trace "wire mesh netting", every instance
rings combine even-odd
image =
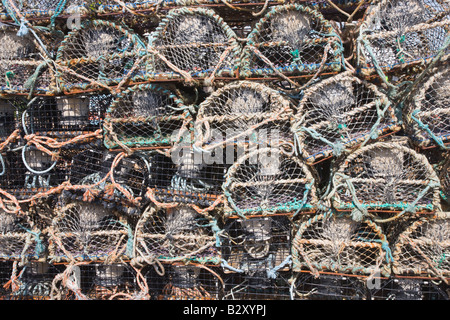
[[[447,66],[442,66],[437,70],[424,81],[421,82],[417,91],[413,93],[405,107],[404,118],[406,129],[413,142],[420,147],[427,147],[435,145],[446,149],[445,145],[450,137],[450,126],[448,118],[450,103],[450,95],[448,89],[450,85],[450,73]]]
[[[418,153],[407,146],[393,141],[387,142],[377,142],[366,146],[356,151],[346,158],[336,171],[333,177],[333,191],[331,195],[334,207],[340,211],[349,211],[354,219],[359,220],[363,217],[370,218],[376,222],[389,222],[401,217],[405,214],[411,214],[431,212],[440,208],[439,192],[440,182],[435,172],[424,155]]]
[[[376,86],[352,76],[348,73],[343,73],[327,79],[309,88],[300,102],[292,126],[294,131],[297,135],[300,149],[305,155],[307,163],[313,163],[331,156],[339,156],[346,148],[350,149],[389,133],[395,132],[400,130],[392,105],[387,96],[380,92]]]
[[[89,88],[102,89],[142,76],[143,68],[141,64],[143,59],[140,55],[145,46],[138,36],[126,28],[105,20],[90,20],[84,22],[80,27],[66,35],[58,50],[55,62],[58,70],[58,77],[60,89],[64,92],[72,92],[76,90],[85,90]]]
[[[281,74],[290,76],[320,73],[325,72],[339,72],[341,68],[341,56],[342,50],[339,37],[326,19],[317,11],[306,6],[292,4],[272,8],[255,26],[247,39],[247,44],[242,53],[241,75],[245,77],[277,76]]]
[[[124,146],[130,148],[137,148],[157,146],[169,146],[175,142],[178,135],[183,136],[182,131],[187,131],[192,119],[189,111],[180,98],[170,91],[163,87],[152,85],[143,85],[128,89],[115,99],[108,110],[103,127],[105,131],[105,146],[108,148],[115,148]]]
[[[300,212],[313,212],[317,201],[315,173],[312,168],[307,167],[303,160],[292,155],[286,154],[281,148],[262,148],[246,154],[238,159],[228,170],[223,188],[225,197],[225,216],[245,216],[284,213],[296,214]]]
[[[385,0],[379,2],[371,7],[361,27],[361,35],[358,39],[359,50],[358,55],[359,59],[358,63],[362,66],[363,71],[369,73],[380,70],[387,71],[399,66],[405,66],[433,58],[444,46],[449,30],[449,17],[448,13],[449,5],[446,0],[416,0],[412,1],[398,0]],[[449,49],[444,49],[446,55]]]
[[[130,226],[123,216],[121,218],[111,210],[107,210],[102,206],[97,204],[74,201],[68,203],[58,210],[57,216],[53,219],[51,229],[52,227],[49,249],[49,256],[53,262],[96,261],[103,261],[107,260],[113,262],[117,259],[125,259],[131,255],[133,236]]]
[[[4,0],[3,5],[6,10],[1,14],[2,19],[7,20],[11,19],[18,20],[22,17],[36,19],[47,19],[49,18],[53,20],[60,15],[74,12],[74,10],[82,11],[86,1],[80,0],[70,0],[72,1],[58,0]]]
[[[180,206],[164,209],[159,209],[150,205],[144,212],[137,224],[135,244],[134,248],[136,256],[148,259],[157,259],[163,262],[173,262],[188,261],[200,263],[215,264],[219,264],[220,260],[220,254],[216,245],[216,239],[211,226],[215,224],[212,218],[198,213],[192,208],[185,206]]]
[[[413,275],[417,276],[429,275],[447,283],[450,273],[450,262],[449,258],[450,244],[449,239],[450,235],[449,220],[448,215],[443,217],[439,217],[435,219],[422,219],[410,224],[405,231],[400,234],[396,242],[393,246],[393,254],[394,258],[393,271],[396,275],[403,276]]]
[[[195,123],[195,145],[207,152],[213,150],[220,152],[219,148],[239,144],[267,145],[293,144],[293,139],[288,122],[293,114],[288,100],[284,98],[276,91],[261,84],[247,81],[242,81],[229,84],[209,95],[207,99],[200,104]]]
[[[307,269],[316,276],[322,271],[364,275],[384,274],[389,275],[390,252],[387,240],[380,227],[369,221],[358,222],[346,217],[326,217],[321,213],[301,224],[293,240],[292,254],[293,258],[293,269],[296,273]]]
[[[151,34],[149,41],[150,61],[147,61],[147,73],[150,78],[160,79],[183,78],[187,81],[197,78],[233,77],[236,70],[236,66],[240,52],[240,47],[237,42],[234,32],[214,11],[202,8],[181,8],[171,10],[159,24],[155,32]]]

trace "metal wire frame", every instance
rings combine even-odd
[[[266,145],[266,146],[288,144],[293,145],[294,139],[290,131],[290,122],[293,112],[289,101],[276,91],[260,83],[245,81],[237,81],[229,84],[215,91],[200,104],[194,124],[194,146],[206,152],[214,150],[220,153],[220,149],[231,145],[240,146],[245,144]]]
[[[3,94],[25,94],[32,95],[36,94],[47,95],[53,94],[55,90],[55,82],[56,76],[52,66],[52,61],[44,44],[50,41],[47,36],[42,33],[36,34],[39,40],[29,32],[24,35],[18,36],[19,28],[5,25],[0,30],[0,39],[3,45],[0,55],[0,72],[2,75],[0,78],[0,92]]]
[[[182,137],[192,124],[192,116],[190,112],[180,96],[174,93],[169,89],[159,85],[148,84],[144,85],[138,85],[127,89],[114,99],[110,106],[108,107],[103,125],[104,133],[104,141],[105,147],[109,149],[124,148],[132,149],[136,148],[140,149],[165,146],[169,147],[175,143],[179,142],[177,137]]]
[[[224,274],[225,292],[223,300],[290,300],[290,285],[289,283],[291,272],[287,271],[279,271],[272,277],[267,277],[266,268],[264,265],[259,265],[263,270],[258,271],[258,265],[256,265],[252,273],[232,273]]]
[[[288,213],[294,216],[300,212],[305,213],[310,213],[315,211],[318,199],[316,187],[317,179],[314,168],[308,167],[301,158],[287,153],[281,148],[261,148],[252,151],[240,157],[227,171],[222,188],[224,192],[224,217],[230,217],[234,216],[247,217],[254,215],[269,215],[281,213]]]
[[[378,274],[389,277],[391,258],[389,244],[385,235],[379,226],[368,220],[356,222],[347,217],[327,216],[323,214],[319,214],[300,224],[296,232],[292,244],[292,256],[293,264],[292,271],[297,272],[307,270],[317,276],[322,272],[335,272],[352,275],[371,276]]]
[[[241,49],[237,41],[237,37],[233,30],[214,11],[203,8],[190,8],[186,7],[173,9],[163,18],[153,33],[149,36],[147,50],[149,58],[146,63],[146,75],[149,79],[158,80],[176,79],[191,83],[205,80],[208,84],[216,78],[223,78],[236,79],[240,53]]]
[[[405,144],[393,140],[389,141],[379,141],[365,146],[355,151],[337,164],[332,175],[330,191],[326,197],[331,200],[333,208],[340,212],[348,212],[355,220],[370,219],[377,223],[386,223],[400,218],[404,216],[411,216],[417,214],[429,214],[440,209],[439,189],[440,185],[439,179],[425,156],[416,152]]]
[[[445,1],[437,0],[418,0],[414,1],[392,0],[385,0],[374,3],[368,10],[360,28],[360,35],[356,40],[356,64],[360,69],[361,73],[366,76],[381,72],[385,74],[402,72],[405,68],[425,62],[430,62],[433,57],[437,55],[444,46],[449,34],[449,16],[444,12],[448,12],[449,6]],[[448,56],[448,47],[444,52]]]
[[[309,7],[295,4],[273,7],[265,16],[261,18],[247,38],[247,43],[243,50],[240,67],[240,76],[244,78],[262,78],[270,76],[280,77],[297,86],[299,85],[288,78],[300,75],[312,75],[328,72],[335,73],[341,71],[342,59],[342,49],[341,40],[332,27],[324,18],[320,12]]]
[[[292,300],[365,300],[368,298],[367,277],[344,274],[340,273],[324,272],[320,272],[318,277],[310,272],[305,270],[302,270],[293,274],[290,292]]]
[[[450,287],[443,282],[439,280],[426,277],[421,278],[419,277],[408,277],[394,276],[389,278],[381,278],[377,287],[368,290],[368,299],[373,300],[449,300],[450,294]]]
[[[450,137],[450,126],[448,122],[448,116],[450,104],[449,99],[448,85],[450,82],[450,71],[447,63],[443,63],[440,67],[436,68],[431,72],[429,77],[422,81],[418,85],[417,90],[411,92],[405,104],[403,115],[405,130],[413,143],[420,148],[425,148],[435,146],[447,150]]]
[[[297,146],[304,155],[306,162],[312,165],[326,158],[339,156],[345,151],[378,139],[379,137],[399,131],[401,127],[398,123],[393,106],[387,96],[380,91],[377,86],[353,76],[351,72],[345,72],[324,80],[308,88],[300,101],[292,121],[292,127],[298,142]]]
[[[22,111],[26,108],[26,105],[21,98],[11,97],[8,99],[0,99],[0,141],[5,141],[8,137],[12,136],[16,129],[21,129],[21,115]]]
[[[144,79],[143,61],[145,53],[145,45],[138,35],[126,28],[106,20],[90,20],[82,22],[80,28],[75,29],[67,34],[59,47],[55,60],[59,85],[59,92],[70,93],[95,89],[95,90],[104,89],[121,91],[121,87],[128,81],[140,81]]]
[[[220,237],[220,250],[223,262],[222,264],[225,273],[241,273],[250,276],[258,272],[257,277],[275,278],[278,272],[290,271],[292,230],[292,222],[288,215],[280,215],[278,216],[267,216],[251,217],[247,219],[235,218],[227,219],[221,228]]]
[[[49,228],[49,258],[52,263],[65,262],[73,263],[82,262],[105,262],[112,263],[123,260],[128,260],[132,257],[133,241],[133,229],[126,217],[111,209],[105,209],[102,205],[88,202],[74,201],[70,201],[62,207],[57,209],[56,217],[52,219],[52,224]]]
[[[217,247],[216,234],[217,224],[211,215],[200,214],[190,207],[181,205],[171,208],[159,208],[151,205],[146,208],[136,224],[134,243],[134,257],[140,257],[144,260],[151,260],[156,259],[162,263],[186,262],[191,262],[212,265],[219,265],[221,260],[220,253]]]
[[[406,229],[400,233],[393,245],[393,257],[394,261],[392,265],[393,273],[398,276],[423,277],[431,277],[442,281],[447,285],[449,284],[450,274],[450,264],[449,217],[449,213],[439,213],[436,218],[423,218],[410,223]]]

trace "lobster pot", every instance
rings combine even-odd
[[[0,188],[15,196],[20,199],[26,198],[38,193],[47,191],[58,186],[66,180],[70,167],[71,156],[79,150],[70,148],[60,149],[57,157],[54,161],[51,155],[38,149],[35,145],[24,145],[21,150],[4,152],[2,156],[3,173],[0,177]],[[52,152],[56,150],[48,149]]]
[[[72,164],[69,176],[71,183],[74,187],[66,194],[70,197],[85,201],[92,201],[102,203],[109,208],[115,208],[122,211],[125,210],[129,213],[133,213],[137,210],[135,199],[144,196],[146,182],[149,177],[149,165],[145,157],[138,152],[130,156],[126,157],[118,153],[113,153],[96,145],[87,149],[73,157]]]
[[[380,283],[379,287],[369,290],[369,299],[374,300],[445,300],[449,300],[448,286],[444,282],[434,281],[430,279],[413,278],[403,277],[393,277],[388,279],[382,279]]]
[[[259,83],[243,81],[229,84],[212,93],[205,101],[200,104],[195,123],[195,144],[208,151],[213,150],[217,152],[224,152],[218,149],[231,145],[247,143],[251,145],[278,145],[285,142],[293,144],[293,139],[290,129],[290,121],[292,114],[289,101],[282,97],[278,92]]]
[[[5,300],[9,298],[10,294],[10,290],[8,290],[5,286],[11,278],[13,271],[13,261],[0,261],[0,300]]]
[[[296,300],[366,300],[368,295],[367,293],[366,282],[362,277],[354,277],[342,274],[322,274],[318,277],[315,277],[312,273],[302,271],[296,275],[294,286],[294,294],[292,298]]]
[[[286,76],[298,76],[313,75],[319,72],[340,72],[342,63],[340,39],[336,34],[329,22],[325,20],[320,12],[309,7],[296,4],[290,4],[281,6],[275,6],[263,17],[259,21],[249,35],[247,44],[243,50],[240,73],[242,77],[279,77],[280,73]]]
[[[294,272],[300,272],[303,270],[308,270],[316,275],[321,271],[358,275],[370,275],[378,273],[386,275],[389,275],[389,266],[390,260],[386,261],[390,252],[387,241],[385,236],[377,225],[370,221],[357,222],[347,217],[326,217],[321,213],[301,224],[294,237],[292,246],[293,268]]]
[[[180,206],[172,208],[162,209],[158,209],[150,205],[144,212],[139,221],[136,228],[135,256],[153,256],[162,262],[181,261],[187,261],[211,264],[220,264],[220,254],[216,246],[216,238],[211,228],[212,218],[197,213],[193,208],[186,206]]]
[[[14,131],[18,127],[18,123],[16,119],[17,115],[17,108],[14,103],[14,99],[9,100],[1,99],[0,102],[0,141],[6,140]]]
[[[359,149],[347,157],[333,176],[333,191],[331,197],[335,210],[351,212],[352,217],[358,220],[362,217],[369,217],[376,222],[387,222],[398,218],[407,213],[411,215],[415,213],[420,214],[430,212],[439,208],[439,190],[440,184],[436,173],[430,165],[425,156],[416,152],[410,148],[397,142],[377,142]]]
[[[83,0],[71,0],[70,3],[62,0],[27,0],[23,1],[11,0],[5,0],[6,4],[8,5],[7,10],[2,16],[3,19],[7,19],[13,17],[18,18],[18,14],[13,10],[13,6],[16,7],[20,15],[28,19],[43,19],[50,18],[54,19],[62,14],[67,14],[73,12],[73,10],[77,9],[81,11],[85,3]]]
[[[212,10],[201,8],[185,8],[172,9],[161,21],[149,39],[148,53],[150,57],[147,63],[147,76],[152,79],[162,80],[167,79],[179,79],[190,80],[190,78],[225,77],[234,77],[236,72],[240,53],[240,48],[233,30],[217,15]]]
[[[18,283],[18,287],[17,291],[11,292],[9,295],[9,299],[14,300],[49,300],[51,296],[52,284],[54,277],[64,269],[64,266],[58,265],[53,265],[46,262],[30,262],[23,267],[23,272]]]
[[[357,64],[362,68],[362,73],[366,75],[374,73],[378,70],[391,73],[400,72],[405,68],[425,61],[429,62],[442,48],[449,31],[450,16],[444,12],[450,8],[446,1],[439,1],[416,0],[412,1],[400,0],[383,0],[371,6],[364,20],[364,26],[361,30],[361,34],[357,41],[359,47]],[[444,53],[448,54],[448,48]]]
[[[23,128],[26,133],[61,138],[69,138],[94,132],[101,129],[101,125],[107,108],[112,100],[111,94],[106,93],[101,94],[87,95],[80,95],[57,97],[39,98],[29,105],[23,117]]]
[[[290,287],[289,280],[291,276],[291,273],[286,271],[279,271],[269,277],[267,274],[267,265],[255,263],[252,268],[253,270],[249,273],[230,273],[224,275],[225,293],[223,300],[290,300]]]
[[[36,260],[40,258],[44,252],[45,248],[44,240],[39,229],[36,228],[29,220],[27,216],[20,216],[7,212],[2,209],[0,212],[0,259],[5,260],[19,260],[23,259],[32,260]]]
[[[47,66],[44,59],[47,59],[47,55],[43,50],[35,41],[30,31],[27,35],[21,36],[17,36],[18,28],[12,28],[2,27],[0,30],[0,40],[2,44],[2,48],[0,51],[0,72],[3,76],[0,79],[0,92],[9,94],[28,93],[33,89],[34,93],[46,94],[53,90],[54,80],[54,74]]]
[[[152,300],[217,300],[222,299],[224,290],[222,279],[223,276],[219,267],[213,266],[205,266],[194,264],[175,263],[167,264],[163,263],[164,275],[158,275],[152,266],[146,267],[144,271],[149,290],[150,296]]]
[[[186,109],[181,99],[168,90],[160,86],[154,85],[141,85],[126,90],[117,98],[113,102],[107,111],[104,125],[105,135],[104,143],[107,148],[111,149],[125,146],[129,148],[141,148],[159,146],[170,146],[176,140],[178,135],[182,135],[182,130],[186,131],[188,126],[192,120],[190,113]]]
[[[442,67],[435,70],[426,80],[422,82],[418,88],[410,97],[405,107],[404,116],[405,127],[408,134],[415,145],[422,148],[434,146],[442,147],[449,142],[450,136],[450,94],[448,89],[450,85],[450,69],[447,67]]]
[[[373,85],[354,77],[347,73],[343,73],[324,80],[308,89],[300,102],[298,109],[293,121],[293,130],[297,135],[300,149],[305,155],[307,163],[312,164],[332,156],[338,156],[346,148],[351,148],[389,133],[398,131],[402,128],[397,124],[397,120],[388,98]]]
[[[225,196],[224,213],[226,217],[238,216],[243,217],[249,217],[254,215],[291,214],[313,212],[317,203],[315,172],[300,159],[285,153],[281,148],[262,148],[243,155],[228,169],[223,186]]]
[[[61,44],[58,50],[55,62],[60,72],[58,78],[61,90],[66,93],[70,93],[77,91],[91,89],[100,89],[105,87],[117,85],[124,80],[131,80],[139,76],[139,72],[142,72],[142,66],[135,65],[140,55],[145,48],[141,40],[133,33],[127,29],[108,21],[98,20],[91,20],[83,22],[82,26],[67,34]]]
[[[131,255],[133,236],[131,227],[128,223],[125,218],[118,216],[115,211],[106,209],[102,206],[98,204],[76,201],[72,201],[60,209],[57,215],[52,221],[52,232],[49,241],[49,256],[53,262],[92,261],[105,261],[105,259],[129,259]]]
[[[155,152],[149,154],[147,160],[151,169],[151,176],[148,182],[147,195],[153,203],[157,205],[161,203],[174,203],[183,204],[200,207],[209,207],[217,205],[223,192],[221,188],[228,165],[224,162],[206,161],[200,152],[195,152],[193,148],[189,146],[174,147],[169,157],[168,156]]]
[[[446,281],[450,278],[450,231],[450,220],[449,216],[446,212],[445,214],[435,219],[421,219],[414,222],[407,227],[398,237],[394,245],[393,252],[394,263],[393,264],[393,271],[396,275],[401,276],[431,277]]]
[[[291,234],[292,230],[290,220],[287,216],[274,216],[262,217],[258,216],[247,219],[228,219],[223,228],[221,245],[222,259],[225,260],[230,267],[223,270],[227,273],[234,272],[242,272],[250,274],[255,271],[258,265],[261,270],[266,267],[267,274],[271,274],[272,270],[288,271],[290,266],[287,262],[289,258],[291,245]]]

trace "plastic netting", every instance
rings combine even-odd
[[[346,158],[333,175],[333,190],[331,194],[333,205],[338,211],[348,211],[355,220],[359,220],[364,217],[369,218],[376,222],[388,222],[400,218],[406,214],[412,215],[418,213],[425,213],[440,209],[439,191],[440,185],[438,177],[425,156],[416,152],[408,146],[392,141],[374,143],[357,150]]]
[[[255,26],[247,38],[247,44],[243,51],[240,74],[245,77],[280,76],[280,74],[287,76],[302,75],[311,75],[324,72],[337,72],[341,71],[342,55],[341,40],[332,27],[319,12],[309,7],[295,4],[273,7]]]
[[[288,216],[272,216],[270,217],[252,217],[248,219],[228,219],[221,234],[221,249],[222,257],[226,262],[226,268],[224,268],[225,273],[234,272],[243,273],[250,275],[259,272],[268,278],[276,276],[276,272],[289,271],[290,267],[290,252],[292,227]]]
[[[71,92],[89,89],[108,89],[112,86],[120,86],[125,82],[143,76],[143,61],[142,52],[146,47],[136,34],[124,27],[105,20],[89,20],[83,22],[79,28],[67,34],[59,47],[55,61],[58,72],[59,88],[64,92]]]
[[[405,106],[404,116],[405,126],[408,133],[414,143],[420,147],[438,146],[447,150],[446,144],[450,137],[449,108],[450,110],[450,94],[448,89],[450,85],[450,71],[446,64],[433,72],[430,76],[420,83],[418,90],[414,92]]]
[[[43,19],[47,19],[49,18],[53,20],[60,15],[70,13],[77,11],[82,12],[83,8],[87,1],[79,0],[23,0],[3,0],[3,5],[6,9],[4,13],[2,13],[1,18],[7,20],[7,19],[20,20],[22,16],[23,18]]]
[[[230,84],[215,91],[205,101],[200,104],[195,123],[195,146],[200,147],[207,152],[212,150],[221,151],[217,149],[230,145],[249,143],[256,145],[277,145],[285,143],[293,143],[293,138],[289,127],[292,111],[288,100],[284,98],[276,91],[258,83],[243,81]]]
[[[4,25],[0,29],[0,37],[2,44],[2,48],[0,51],[0,91],[5,94],[6,93],[10,94],[35,92],[43,94],[54,91],[55,77],[54,72],[48,66],[50,62],[49,58],[40,45],[36,41],[30,33],[22,36],[17,35],[19,28],[11,27]]]
[[[398,66],[404,66],[429,60],[437,54],[443,47],[448,36],[450,18],[448,12],[450,6],[446,0],[416,0],[412,1],[398,0],[383,0],[370,7],[364,22],[361,26],[360,35],[358,39],[358,64],[362,67],[362,71],[368,73],[381,70],[388,71]],[[447,48],[444,53],[449,53]]]
[[[162,79],[181,78],[190,83],[195,78],[208,78],[212,80],[216,77],[234,77],[240,52],[240,47],[237,42],[235,33],[214,11],[202,8],[182,8],[171,10],[159,24],[155,31],[150,35],[148,47],[150,59],[147,63],[147,76],[154,79]]]
[[[345,150],[368,142],[386,134],[395,132],[400,130],[393,108],[388,98],[375,86],[347,73],[343,73],[322,81],[309,88],[305,93],[299,104],[292,126],[298,138],[298,146],[305,155],[307,162],[311,164],[328,157],[341,155]]]
[[[176,142],[178,136],[183,136],[182,130],[186,131],[192,120],[192,116],[187,108],[179,97],[167,89],[163,87],[155,85],[143,85],[134,87],[128,89],[113,101],[107,112],[103,126],[105,133],[105,146],[108,148],[124,147],[129,148],[137,148],[157,146],[169,146]]]
[[[293,260],[293,271],[298,272],[305,270],[309,270],[317,277],[320,271],[365,275],[372,275],[379,274],[390,275],[389,264],[391,260],[389,245],[385,236],[380,227],[369,221],[358,222],[346,217],[326,217],[322,214],[313,217],[300,225],[293,240],[292,252]]]
[[[440,217],[433,219],[422,219],[409,224],[405,231],[400,234],[396,242],[393,246],[393,255],[394,259],[393,268],[393,272],[397,275],[407,275],[412,276],[429,275],[447,282],[450,277],[450,235],[449,231],[450,221],[448,216]]]
[[[245,216],[284,213],[296,214],[300,212],[313,212],[317,201],[315,173],[300,159],[295,156],[287,154],[280,148],[262,148],[243,155],[230,167],[226,175],[223,187],[225,197],[224,212],[225,216]]]
[[[111,210],[107,210],[102,206],[97,204],[74,201],[67,204],[58,210],[57,216],[53,219],[50,234],[49,256],[52,261],[56,262],[95,261],[103,261],[107,260],[113,262],[117,259],[126,259],[132,255],[132,246],[133,236],[130,225],[125,220],[120,218]]]
[[[218,264],[220,260],[220,254],[216,246],[216,239],[211,226],[215,222],[206,216],[198,213],[192,208],[185,206],[180,206],[164,209],[159,209],[150,205],[144,212],[137,223],[135,244],[134,248],[135,252],[135,256],[145,259],[157,259],[163,262],[173,262],[188,261],[200,263]]]

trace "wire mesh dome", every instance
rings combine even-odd
[[[313,164],[331,156],[339,156],[347,148],[351,148],[362,144],[386,134],[400,130],[394,111],[388,98],[382,93],[374,85],[361,80],[347,73],[343,73],[324,80],[307,90],[299,104],[298,109],[293,121],[293,130],[296,134],[299,142],[298,146],[305,155],[307,163]]]
[[[136,236],[134,249],[136,257],[151,257],[159,260],[162,262],[193,262],[211,264],[219,264],[220,260],[220,255],[216,247],[216,238],[211,227],[213,223],[212,218],[198,213],[193,209],[187,206],[180,205],[176,207],[164,209],[150,206],[146,209],[137,224],[135,235]]]
[[[243,51],[240,72],[243,77],[279,76],[280,73],[286,76],[311,75],[322,72],[339,72],[341,68],[341,50],[340,39],[334,31],[332,27],[319,12],[309,7],[295,4],[273,7],[256,25],[249,35],[247,44]]]
[[[101,94],[67,96],[59,97],[40,97],[27,104],[27,108],[22,114],[22,127],[25,134],[33,134],[41,136],[64,138],[79,137],[97,131],[101,129],[102,120],[104,119],[106,110],[112,100],[112,96],[108,93],[99,93]]]
[[[276,271],[289,271],[290,267],[289,262],[291,243],[291,239],[292,225],[290,219],[286,216],[271,216],[267,217],[252,217],[248,219],[228,219],[221,233],[221,244],[220,249],[222,254],[222,258],[226,263],[227,268],[223,268],[225,273],[234,272],[244,273],[251,275],[258,271],[261,278],[264,275],[269,278],[276,275]]]
[[[102,203],[108,207],[114,206],[116,209],[125,210],[129,213],[133,213],[142,203],[140,201],[144,194],[146,185],[150,177],[149,166],[146,156],[138,152],[130,156],[126,156],[122,153],[118,153],[110,152],[97,146],[93,146],[80,153],[73,157],[69,176],[70,181],[73,186],[68,194],[70,197],[85,201],[92,201]]]
[[[212,208],[216,206],[221,199],[222,191],[221,187],[224,180],[224,176],[228,167],[224,162],[208,162],[197,152],[190,146],[186,146],[179,149],[174,149],[170,156],[168,156],[155,152],[147,158],[151,170],[152,176],[147,185],[148,189],[147,195],[155,205],[168,204],[172,203],[187,204],[194,208],[205,207]]]
[[[225,146],[248,142],[252,143],[269,145],[273,144],[292,143],[293,139],[290,129],[290,121],[292,114],[289,101],[281,96],[278,92],[259,83],[244,81],[229,84],[212,93],[205,101],[200,104],[195,123],[195,145],[207,151],[216,150]]]
[[[37,260],[42,256],[46,248],[45,247],[44,240],[40,230],[35,226],[33,224],[27,216],[20,216],[2,209],[0,212],[0,259],[9,260]]]
[[[389,275],[390,252],[388,242],[380,227],[370,221],[357,222],[347,217],[327,217],[323,214],[318,214],[300,225],[293,240],[292,250],[293,268],[294,273],[304,270],[310,270],[316,278],[320,272],[324,271],[358,275],[373,275],[379,272],[385,276]]]
[[[446,149],[445,145],[450,138],[450,122],[448,117],[450,109],[450,95],[449,91],[450,83],[450,69],[444,67],[437,70],[420,85],[419,89],[411,95],[405,106],[404,116],[405,128],[412,140],[414,144],[420,147],[438,146]]]
[[[225,196],[224,209],[225,216],[239,216],[243,217],[255,215],[288,214],[296,214],[300,212],[313,212],[317,203],[315,172],[311,169],[303,161],[295,156],[288,155],[280,148],[262,148],[251,152],[241,157],[228,169],[223,187]]]
[[[26,18],[39,19],[50,18],[53,20],[60,15],[65,13],[70,12],[76,8],[81,11],[81,10],[85,3],[85,1],[81,0],[71,0],[70,2],[62,0],[19,0],[21,1],[13,0],[5,0],[4,3],[7,13],[6,17],[10,16],[18,20],[22,16]]]
[[[4,75],[0,78],[0,91],[7,94],[28,93],[33,92],[43,94],[51,93],[54,89],[54,84],[55,76],[51,68],[48,68],[46,60],[49,59],[43,49],[29,33],[23,36],[17,35],[18,29],[12,27],[2,26],[0,29],[0,40],[2,43],[2,50],[0,50],[0,73]]]
[[[60,88],[63,92],[71,92],[90,89],[101,89],[106,88],[136,79],[143,68],[140,64],[140,54],[144,52],[145,46],[137,35],[125,28],[106,20],[90,20],[83,23],[79,28],[72,31],[66,35],[58,50],[55,62],[59,72],[58,77]]]
[[[418,153],[406,146],[396,142],[377,142],[362,148],[349,155],[339,167],[333,177],[333,189],[331,196],[334,207],[339,211],[351,212],[351,216],[357,220],[370,217],[375,222],[388,222],[402,217],[405,213],[416,214],[431,212],[440,208],[439,195],[440,184],[437,175],[424,155]]]
[[[138,148],[158,146],[170,146],[177,135],[191,123],[192,117],[180,97],[163,87],[155,85],[141,85],[126,90],[117,98],[113,101],[106,114],[105,122],[103,127],[105,131],[105,146],[108,148],[115,148],[123,146],[130,148]]]
[[[150,58],[147,62],[147,77],[161,79],[182,78],[188,82],[194,78],[234,77],[240,53],[240,48],[233,30],[217,15],[212,10],[201,8],[186,8],[172,9],[160,23],[156,30],[150,35],[148,47]]]
[[[428,60],[436,55],[443,46],[449,30],[450,18],[448,14],[449,5],[447,1],[433,0],[416,0],[412,1],[400,0],[384,0],[371,7],[361,27],[361,34],[358,40],[359,51],[357,64],[362,67],[362,71],[367,74],[372,73],[378,70],[389,71],[393,68],[400,66],[406,66]]]
[[[448,284],[448,278],[450,278],[450,235],[449,231],[450,223],[449,215],[447,214],[434,219],[421,219],[410,224],[398,237],[393,248],[393,254],[394,262],[392,267],[395,274],[401,276],[414,276],[419,277],[424,276],[442,279]]]
[[[50,233],[49,246],[49,256],[52,262],[102,261],[107,260],[113,262],[117,259],[130,259],[132,252],[133,235],[131,227],[125,219],[115,214],[115,211],[109,210],[98,204],[76,201],[68,203],[58,210],[57,216],[53,219]]]

